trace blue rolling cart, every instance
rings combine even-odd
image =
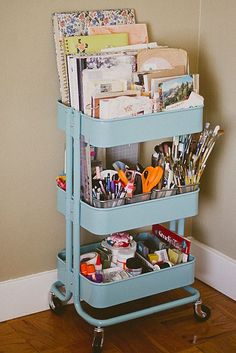
[[[202,121],[203,111],[202,107],[158,113],[142,116],[107,120],[94,119],[58,102],[58,127],[66,132],[67,185],[66,192],[58,188],[57,201],[58,211],[65,215],[66,225],[66,248],[57,255],[58,270],[58,279],[51,287],[49,298],[49,306],[54,312],[59,312],[63,304],[67,303],[73,294],[74,306],[79,315],[90,324],[95,326],[92,348],[94,353],[101,351],[103,343],[104,327],[119,323],[190,303],[194,303],[194,317],[200,321],[208,319],[211,311],[202,304],[199,291],[190,286],[194,281],[194,272],[195,258],[191,255],[188,262],[158,271],[148,272],[135,277],[120,281],[105,283],[95,283],[80,274],[80,254],[96,249],[97,243],[81,246],[80,241],[81,226],[95,235],[103,235],[158,223],[169,222],[170,229],[184,235],[184,219],[197,215],[199,190],[158,199],[119,206],[112,208],[97,208],[87,204],[81,200],[80,191],[80,139],[82,134],[87,143],[96,147],[109,147],[158,139],[166,137],[193,133],[202,131]],[[186,292],[186,297],[133,312],[105,319],[97,319],[87,313],[81,305],[82,299],[93,307],[102,309],[177,288],[183,288]]]

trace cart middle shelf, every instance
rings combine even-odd
[[[81,221],[81,226],[94,234],[101,235],[105,235],[119,231],[123,231],[130,229],[138,228],[157,223],[163,223],[169,221],[191,217],[198,214],[198,210],[199,188],[195,191],[162,198],[120,206],[108,208],[96,208],[82,201],[79,201],[79,208],[81,213],[80,217]],[[57,194],[57,210],[66,216],[66,192],[58,187]],[[74,200],[71,200],[71,220],[73,221]]]

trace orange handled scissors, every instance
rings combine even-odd
[[[145,168],[141,176],[142,180],[142,184],[143,192],[150,192],[160,181],[163,175],[163,168],[159,166],[155,167],[149,166]]]
[[[118,169],[118,175],[120,180],[123,184],[125,186],[127,185],[129,181],[126,175],[125,170],[124,172],[121,168],[119,171]]]

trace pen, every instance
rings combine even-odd
[[[99,183],[101,187],[101,189],[104,195],[106,195],[106,193],[105,189],[101,180],[99,180]]]

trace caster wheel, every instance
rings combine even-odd
[[[194,316],[195,320],[202,322],[208,320],[211,314],[211,310],[205,305],[201,303],[201,301],[197,302],[196,302],[194,306]]]
[[[92,353],[101,353],[102,351],[101,340],[100,338],[96,338],[94,341],[92,349]]]
[[[52,311],[56,314],[58,315],[62,314],[63,310],[63,303],[60,299],[56,297],[54,293],[50,291],[49,294],[49,306]]]
[[[101,328],[95,328],[94,331],[94,336],[92,346],[92,353],[101,353],[102,351],[104,336],[104,330]]]

